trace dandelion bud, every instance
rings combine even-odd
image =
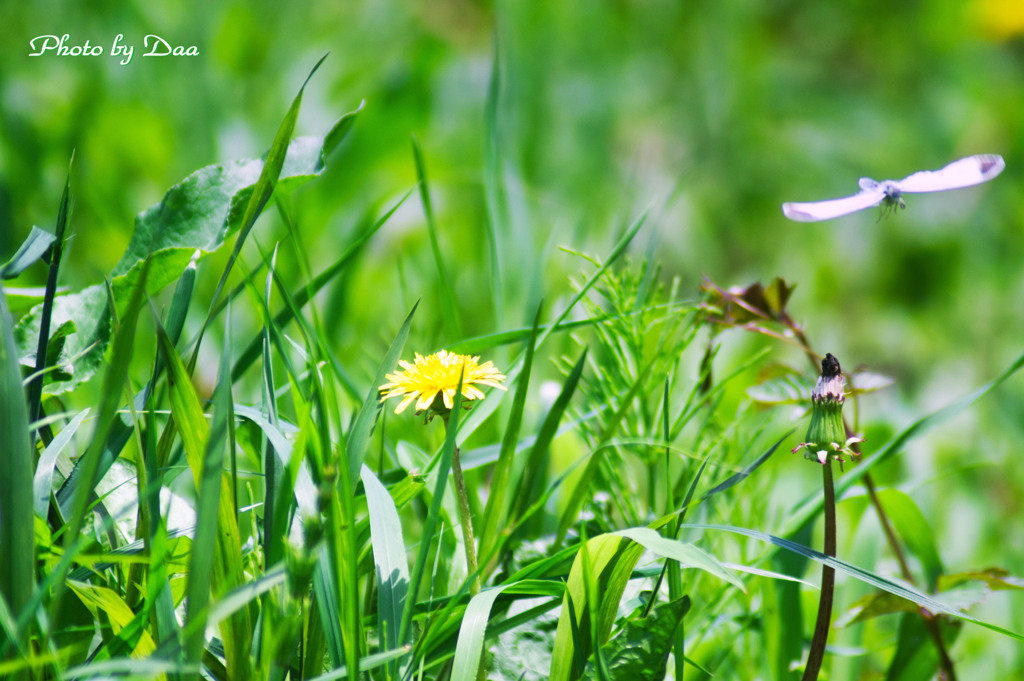
[[[857,455],[850,447],[857,442],[862,442],[863,438],[847,437],[842,415],[842,409],[845,399],[845,383],[839,362],[836,357],[829,352],[821,362],[822,371],[811,394],[812,404],[811,422],[806,435],[806,440],[791,451],[795,452],[802,448],[806,448],[805,457],[824,465],[831,457],[843,464],[843,454]]]

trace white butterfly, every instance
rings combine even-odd
[[[784,203],[782,209],[785,216],[795,221],[808,222],[830,219],[865,209],[884,202],[883,209],[906,208],[901,195],[905,193],[921,193],[950,190],[976,185],[996,177],[1006,167],[1003,158],[998,155],[975,155],[955,161],[939,170],[917,172],[899,181],[889,180],[877,182],[869,178],[860,178],[859,183],[861,190],[857,195],[831,200],[802,203]]]

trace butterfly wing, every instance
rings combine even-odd
[[[1006,167],[1002,157],[998,155],[975,155],[955,161],[936,171],[923,171],[915,173],[893,184],[903,193],[919,193],[951,190],[971,186],[985,182],[997,176]]]
[[[796,202],[784,203],[782,209],[785,216],[794,221],[807,222],[826,220],[859,211],[879,204],[887,194],[881,184],[852,196],[825,201],[800,203]]]

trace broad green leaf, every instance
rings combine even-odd
[[[243,213],[264,165],[262,160],[250,159],[212,165],[194,172],[169,190],[161,201],[139,214],[127,249],[111,273],[111,285],[120,311],[138,276],[140,264],[148,256],[153,260],[145,289],[151,296],[180,277],[196,250],[207,254],[220,248],[227,237],[241,226]],[[109,338],[109,312],[103,285],[94,285],[76,293],[55,298],[52,319],[55,326],[71,320],[78,330],[69,337],[65,356],[76,357],[74,379],[46,385],[46,394],[58,394],[90,379],[100,367]],[[280,190],[290,190],[322,173],[327,155],[350,126],[361,108],[342,117],[324,135],[295,138],[289,146],[278,182]],[[30,355],[38,338],[42,306],[36,306],[19,321],[15,334],[20,356]]]
[[[690,608],[690,600],[687,595],[677,600],[657,605],[647,617],[627,621],[621,634],[606,643],[603,651],[606,662],[607,676],[603,677],[611,681],[660,681],[665,678],[667,660],[672,647],[674,635],[683,618]],[[587,681],[598,679],[593,662],[589,662],[582,678]]]
[[[1012,575],[1005,569],[993,567],[977,571],[971,571],[941,576],[937,581],[937,588],[944,592],[967,582],[975,581],[984,583],[990,590],[1019,590],[1024,589],[1024,578]]]

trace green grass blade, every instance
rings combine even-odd
[[[450,338],[458,338],[462,337],[453,288],[441,253],[436,223],[434,217],[424,159],[417,138],[412,136],[412,148],[418,181],[421,200],[427,223],[429,239],[438,274],[440,286],[440,301],[442,316],[444,320],[446,335]]]
[[[646,209],[625,231],[612,250],[607,259],[591,276],[552,324],[548,325],[540,334],[535,344],[535,350],[540,348],[551,333],[559,328],[575,307],[611,266],[624,252],[646,220],[647,213]],[[494,390],[480,403],[476,405],[471,413],[464,419],[459,436],[459,442],[464,441],[493,413],[502,397],[503,391]],[[522,369],[525,353],[525,349],[505,373],[509,384],[515,380]]]
[[[466,608],[460,628],[455,651],[451,677],[452,681],[477,681],[479,668],[488,621],[495,601],[506,587],[502,586],[484,591],[472,598]]]
[[[29,234],[8,262],[0,267],[0,279],[13,279],[30,266],[44,257],[47,252],[56,241],[56,236],[34,225]]]
[[[762,532],[745,528],[711,524],[687,524],[683,528],[697,530],[716,530],[743,535],[775,546],[802,556],[827,566],[879,589],[913,602],[933,613],[942,613],[975,624],[1020,641],[1024,641],[1024,635],[975,618],[961,611],[958,605],[948,605],[927,595],[908,585],[890,580],[875,573],[842,560],[822,553],[798,543]]]
[[[313,594],[314,604],[319,614],[326,643],[329,658],[333,667],[338,667],[342,665],[345,659],[344,636],[342,630],[342,609],[334,595],[340,591],[335,582],[327,549],[323,547],[318,556],[313,582]]]
[[[499,457],[494,469],[489,495],[485,508],[479,542],[481,558],[486,562],[481,564],[481,570],[486,571],[486,563],[490,558],[491,549],[498,544],[499,527],[503,527],[506,516],[506,501],[513,460],[520,434],[534,355],[534,346],[537,336],[539,322],[543,306],[539,305],[535,315],[533,331],[527,345],[523,368],[519,378],[508,423],[504,433]]]
[[[304,89],[327,55],[325,54],[312,69],[303,85],[294,99],[279,127],[246,207],[235,243],[213,295],[210,305],[210,310],[204,322],[194,346],[190,364],[194,365],[197,358],[203,335],[212,317],[213,312],[235,262],[238,258],[245,240],[272,194],[282,170],[301,104]]]
[[[622,536],[632,540],[659,556],[671,559],[685,565],[703,570],[729,583],[745,592],[743,584],[738,578],[733,575],[714,557],[692,544],[666,538],[649,528],[630,528],[610,533],[618,536]]]
[[[182,361],[162,328],[158,327],[158,338],[167,361],[171,410],[183,443],[188,464],[197,482],[199,499],[197,508],[194,546],[209,548],[192,552],[189,567],[186,656],[188,662],[198,662],[202,653],[210,592],[221,593],[243,583],[239,535],[229,481],[222,473],[230,413],[229,352],[222,353],[221,374],[214,394],[215,408],[212,426],[208,423]],[[220,629],[231,673],[247,674],[251,627],[248,623],[248,612],[241,612]]]
[[[345,451],[351,480],[356,481],[366,455],[366,450],[373,427],[382,408],[378,387],[386,382],[386,374],[392,371],[400,358],[409,335],[412,320],[419,304],[418,300],[407,316],[378,367],[368,393],[349,433]]]
[[[366,244],[398,209],[411,194],[413,190],[410,190],[371,227],[355,238],[335,262],[314,278],[311,282],[294,294],[295,309],[301,309],[325,286],[348,267]],[[232,381],[237,381],[248,367],[260,356],[262,345],[262,334],[253,339],[237,359],[232,371]],[[273,323],[276,328],[282,328],[295,317],[293,308],[285,308],[274,317]]]
[[[28,385],[28,408],[30,423],[40,419],[42,392],[44,377],[42,373],[46,367],[54,302],[57,286],[57,280],[70,208],[70,188],[71,166],[74,156],[72,155],[60,202],[55,229],[53,247],[50,254],[48,276],[45,295],[39,325],[39,335],[37,341],[35,372],[36,376]],[[34,444],[34,431],[31,436]]]
[[[518,506],[513,516],[518,524],[528,509],[536,500],[541,490],[538,482],[547,467],[551,444],[558,431],[558,427],[578,386],[585,364],[588,351],[586,347],[564,382],[559,395],[552,405],[538,433],[523,470],[520,480],[519,489],[516,497]]]
[[[5,556],[0,562],[0,593],[14,614],[22,612],[34,590],[34,533],[30,530],[33,526],[32,475],[33,458],[29,434],[29,417],[22,383],[17,351],[11,331],[12,323],[3,292],[0,288],[0,460],[4,473],[0,478],[0,555]],[[20,649],[23,640],[11,641]]]
[[[445,349],[458,354],[479,355],[495,347],[525,342],[532,334],[532,325],[464,339],[447,345]],[[630,320],[639,316],[640,312],[631,311],[623,314],[601,314],[581,319],[560,322],[556,324],[543,324],[538,327],[543,334],[563,332],[589,327],[606,322]],[[654,309],[670,314],[684,314],[691,308],[687,305],[675,303],[655,306]]]
[[[553,681],[571,681],[579,678],[582,671],[574,661],[578,658],[584,662],[590,654],[593,640],[605,641],[613,624],[623,592],[643,551],[642,546],[624,537],[607,534],[588,539],[586,557],[589,564],[586,568],[592,574],[596,593],[601,602],[595,604],[596,623],[592,617],[584,576],[584,552],[580,551],[573,563],[566,585],[566,589],[552,653],[550,677]],[[573,641],[579,641],[579,648]]]
[[[406,636],[411,630],[413,614],[420,587],[426,570],[430,548],[440,515],[443,497],[448,481],[461,412],[462,396],[462,378],[461,376],[455,394],[438,467],[437,478],[430,507],[422,531],[416,562],[414,563],[408,598],[406,602],[399,634],[399,640],[406,640]]]
[[[398,636],[409,585],[409,574],[401,523],[393,498],[369,468],[364,465],[361,470],[361,477],[365,489],[377,583],[378,601],[378,635],[383,649],[396,648],[408,642],[409,636],[407,631],[405,641],[399,641]],[[388,664],[388,677],[394,679],[398,678],[397,660]]]
[[[487,213],[485,222],[487,229],[491,280],[490,287],[495,320],[504,319],[503,312],[501,260],[498,255],[501,248],[500,235],[506,231],[507,224],[507,213],[501,173],[502,165],[501,148],[498,121],[499,98],[501,91],[501,75],[497,35],[495,30],[492,67],[485,108],[484,187]]]
[[[34,512],[39,517],[45,519],[49,505],[54,470],[57,458],[67,445],[90,411],[87,407],[72,419],[57,435],[43,451],[37,464],[33,479]],[[4,451],[13,451],[8,448]]]

